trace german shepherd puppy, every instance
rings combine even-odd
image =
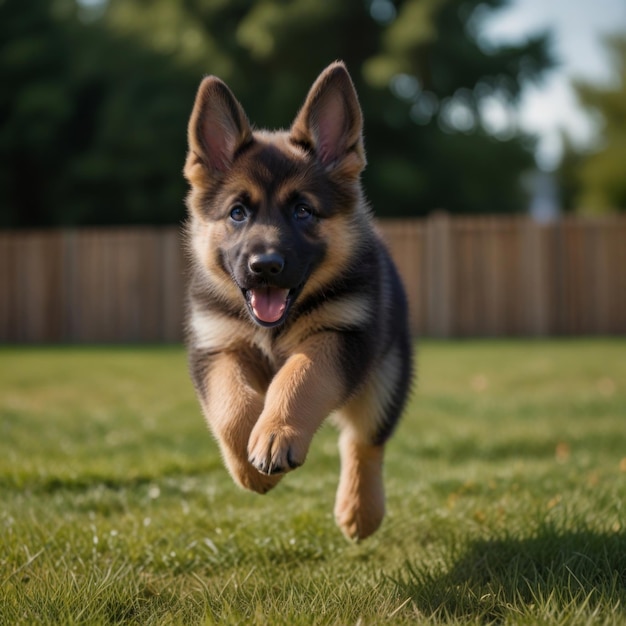
[[[340,430],[341,472],[335,507],[336,521],[346,536],[359,541],[377,530],[385,513],[382,471],[384,445],[394,430],[407,396],[411,377],[411,349],[405,296],[396,269],[376,231],[360,185],[360,175],[366,163],[362,134],[362,115],[355,90],[344,64],[336,61],[319,75],[289,131],[270,132],[252,129],[239,102],[222,80],[210,75],[200,84],[188,129],[189,150],[183,173],[189,182],[187,234],[192,266],[189,296],[188,345],[191,375],[206,419],[221,448],[222,456],[234,480],[243,487],[263,494],[275,486],[287,472],[303,464],[315,432],[332,412]]]

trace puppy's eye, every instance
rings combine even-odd
[[[294,217],[298,220],[308,220],[313,216],[313,212],[312,208],[305,204],[300,203],[295,206],[294,211]]]
[[[236,204],[231,208],[230,215],[231,220],[238,222],[244,222],[247,218],[247,211],[245,207],[240,204]]]

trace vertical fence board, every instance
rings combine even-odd
[[[600,328],[598,332],[614,334],[626,332],[626,220],[622,220],[616,223],[607,221],[605,225],[602,240],[597,245],[602,247],[605,251],[604,266],[607,270],[605,289],[607,294],[606,299],[606,328]]]
[[[426,270],[428,274],[427,290],[424,296],[427,302],[428,311],[426,329],[425,334],[437,337],[445,337],[451,335],[452,325],[452,312],[454,305],[451,284],[453,280],[455,257],[455,252],[452,245],[451,220],[446,214],[436,213],[427,223],[425,253]]]
[[[182,337],[183,321],[183,305],[185,294],[184,288],[185,280],[184,266],[185,268],[182,241],[177,229],[173,228],[162,231],[160,237],[160,250],[159,255],[161,280],[158,282],[161,287],[160,302],[162,314],[161,323],[161,332],[162,340],[169,342],[180,341]]]

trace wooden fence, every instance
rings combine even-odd
[[[526,217],[487,217],[451,218],[442,214],[423,220],[383,223],[382,228],[405,282],[412,313],[412,326],[415,333],[436,337],[469,337],[582,335],[621,334],[626,332],[626,216],[588,219],[566,218],[550,224],[540,224]]]
[[[89,229],[33,232],[0,232],[0,342],[176,342],[182,339],[184,300],[184,260],[177,228],[122,228],[116,229]]]
[[[522,217],[488,217],[452,218],[442,214],[423,220],[382,221],[379,225],[403,276],[410,304],[412,330],[417,334],[434,337],[586,335],[626,333],[626,216],[594,219],[568,218],[544,225]],[[185,265],[178,228],[120,228],[0,232],[0,342],[20,343],[55,342],[178,342],[183,336]]]

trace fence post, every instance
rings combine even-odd
[[[521,320],[520,333],[526,336],[546,336],[549,332],[549,265],[547,257],[545,233],[547,228],[544,224],[538,223],[529,217],[519,221],[519,226],[521,230],[521,242],[519,263],[521,272],[520,297],[517,304],[521,309]]]
[[[428,311],[428,317],[426,325],[426,334],[435,337],[442,338],[449,337],[452,333],[452,311],[453,305],[451,301],[453,295],[451,287],[452,273],[452,255],[451,234],[452,222],[447,213],[439,211],[433,214],[427,221],[426,234],[426,259]]]

